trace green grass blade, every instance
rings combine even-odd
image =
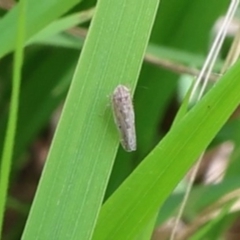
[[[95,11],[95,8],[92,8],[92,9],[68,16],[62,18],[53,22],[41,31],[33,36],[27,43],[28,44],[30,44],[40,42],[44,40],[45,42],[48,38],[49,40],[50,41],[53,36],[70,28],[83,23],[90,20],[92,18]]]
[[[61,0],[40,0],[42,1],[29,0],[28,4],[28,8],[25,15],[26,21],[26,28],[27,30],[25,34],[25,40],[27,40],[55,19],[71,9],[75,5],[82,1],[80,0],[67,0],[69,1]],[[17,4],[13,9],[6,14],[1,20],[0,25],[0,33],[1,31],[0,40],[1,44],[0,45],[0,57],[1,57],[13,50],[15,42],[16,36],[16,26],[18,11],[19,6]]]
[[[168,196],[180,180],[217,133],[240,102],[240,84],[239,80],[240,72],[240,62],[238,62],[216,85],[167,135],[120,187],[107,201],[102,208],[96,228],[93,239],[100,240],[112,239],[113,235],[115,240],[126,239],[134,239],[141,231],[153,215],[164,202]],[[121,205],[121,210],[118,209]]]
[[[171,129],[172,129],[183,119],[187,112],[189,104],[189,101],[192,89],[194,83],[192,83],[192,85],[187,92],[179,109],[176,115],[172,124]],[[152,218],[145,228],[142,234],[136,239],[151,239],[151,238],[153,231],[157,219],[157,215],[156,213],[154,217],[152,217]]]
[[[117,131],[112,118],[112,112],[109,106],[110,96],[117,85],[121,83],[133,87],[136,83],[154,19],[158,4],[157,0],[141,1],[129,0],[119,1],[101,0],[98,5],[82,53],[81,57],[76,69],[73,80],[51,148],[48,158],[23,236],[24,240],[40,238],[38,239],[90,239],[102,201],[119,142]]]
[[[144,226],[144,231],[142,231],[140,235],[135,239],[137,240],[151,240],[152,238],[153,233],[156,223],[157,218],[157,214],[156,213],[145,227]]]
[[[13,155],[15,138],[16,132],[17,120],[19,105],[19,101],[21,78],[21,72],[23,61],[24,44],[25,28],[25,15],[27,6],[27,0],[21,0],[18,15],[17,28],[17,32],[16,34],[17,38],[15,44],[16,48],[14,56],[14,63],[13,74],[12,89],[8,121],[6,133],[3,150],[1,162],[0,175],[0,235],[2,234],[2,230],[5,208],[7,197],[8,187],[11,168],[11,163]]]

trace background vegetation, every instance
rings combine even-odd
[[[240,62],[236,63],[192,110],[180,119],[170,131],[171,125],[182,100],[182,88],[185,93],[187,88],[182,82],[190,77],[164,69],[152,63],[147,56],[152,56],[186,65],[190,68],[200,68],[210,47],[213,36],[213,27],[219,17],[225,13],[229,4],[227,0],[220,1],[162,0],[159,5],[159,0],[127,0],[121,1],[99,0],[96,8],[96,1],[57,0],[45,0],[39,1],[27,0],[1,7],[0,34],[0,151],[3,152],[7,123],[9,116],[9,104],[12,88],[17,86],[12,82],[13,74],[21,69],[14,68],[13,55],[24,47],[24,62],[21,75],[21,82],[15,142],[12,153],[11,172],[7,202],[3,232],[3,239],[97,239],[151,239],[154,230],[173,217],[180,204],[185,188],[184,182],[172,195],[171,193],[203,151],[209,146],[216,147],[229,140],[234,148],[225,178],[219,185],[195,185],[183,218],[193,232],[192,239],[203,239],[204,234],[210,239],[230,235],[230,227],[237,223],[238,211],[229,211],[237,194],[224,201],[219,202],[230,193],[238,190],[240,184],[239,173],[239,118],[237,114],[232,115],[240,102]],[[123,84],[129,87],[134,95],[138,147],[136,152],[126,153],[119,145],[119,141],[110,106],[110,96],[117,84]],[[216,203],[220,213],[217,217],[209,217],[202,229],[198,226],[201,216],[209,216]],[[227,40],[215,70],[218,71],[226,56],[231,40]],[[159,237],[155,231],[155,239],[165,239],[162,231]],[[8,170],[1,164],[1,173]],[[24,16],[23,23],[17,20]],[[19,34],[23,36],[22,43]]]

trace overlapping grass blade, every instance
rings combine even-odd
[[[240,101],[240,94],[239,96],[240,86],[239,80],[240,72],[240,62],[238,62],[216,85],[183,119],[179,121],[169,133],[145,159],[140,165],[120,187],[107,201],[102,208],[93,239],[100,240],[111,239],[113,235],[115,239],[133,239],[138,236],[142,229],[151,219],[158,209],[164,202],[176,185],[181,179],[201,153],[207,146],[223,125],[238,105]],[[121,205],[121,211],[116,207]]]

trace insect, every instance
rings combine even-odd
[[[135,151],[136,149],[136,140],[135,121],[135,117],[132,100],[131,96],[130,91],[128,88],[123,85],[118,85],[115,89],[112,96],[112,106],[114,115],[114,119],[119,131],[120,139],[122,147],[128,152]]]

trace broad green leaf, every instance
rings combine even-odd
[[[124,84],[134,89],[150,34],[158,4],[158,0],[141,1],[129,0],[119,1],[101,0],[98,4],[79,62],[77,66],[59,124],[50,151],[40,183],[22,239],[26,240],[33,239],[36,235],[40,239],[91,239],[92,234],[104,195],[104,193],[119,143],[118,134],[113,122],[111,110],[109,106],[109,97],[118,84]]]

